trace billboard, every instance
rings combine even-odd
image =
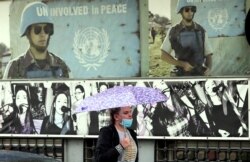
[[[0,90],[1,106],[0,111],[1,135],[14,136],[23,135],[40,136],[83,137],[91,135],[98,135],[99,129],[109,123],[108,111],[95,111],[78,113],[74,112],[81,100],[109,88],[116,86],[144,86],[160,89],[169,99],[165,102],[133,106],[133,128],[141,138],[189,138],[249,139],[248,124],[248,76],[250,71],[249,62],[249,46],[246,40],[244,28],[246,13],[249,7],[249,0],[147,0],[49,0],[16,0],[11,3],[9,10],[10,16],[10,49],[2,58],[2,65],[6,65]],[[177,38],[182,37],[178,41],[174,39],[168,39],[173,28],[182,21],[182,16],[188,16],[198,33],[192,30],[179,34],[173,32]],[[178,73],[172,64],[161,51],[168,53],[173,60],[177,59],[189,59],[200,64],[189,65],[183,60],[185,69],[196,69],[195,73]],[[188,53],[188,57],[182,58],[181,53]],[[178,42],[174,46],[167,43]],[[200,57],[193,57],[194,52]],[[203,53],[207,54],[204,60]]]
[[[140,53],[139,8],[139,4],[138,0],[126,1],[128,0],[115,0],[101,1],[103,0],[83,1],[77,0],[73,1],[63,0],[43,1],[45,5],[34,3],[42,1],[31,1],[13,1],[9,7],[17,12],[10,12],[11,49],[11,61],[15,60],[12,65],[7,65],[3,79],[41,78],[47,77],[58,78],[76,78],[125,77],[136,77],[140,76],[141,57]],[[44,46],[41,41],[39,46],[43,46],[50,53],[50,57],[45,54],[47,64],[42,66],[49,66],[48,68],[44,67],[31,67],[33,62],[37,63],[44,59],[40,58],[41,54],[35,50],[33,37],[27,35],[27,29],[31,25],[31,35],[34,24],[48,23],[52,24],[52,33],[48,33],[49,37],[42,41],[46,41]],[[16,66],[25,62],[26,66]],[[51,61],[55,58],[55,62]]]
[[[142,138],[180,138],[185,139],[194,138],[247,139],[249,138],[248,93],[249,86],[248,79],[243,78],[241,79],[207,79],[169,80],[165,79],[109,80],[91,80],[57,81],[33,81],[29,82],[21,81],[1,82],[1,124],[0,135],[6,135],[17,136],[21,134],[36,136],[85,137],[91,135],[97,136],[101,127],[109,125],[110,121],[109,109],[77,112],[84,99],[116,86],[130,86],[147,87],[159,89],[167,98],[165,101],[136,105],[132,105],[133,111],[133,123],[131,127],[135,130],[138,136]],[[117,100],[114,96],[113,100]]]
[[[249,49],[249,45],[247,42],[245,31],[245,24],[247,12],[249,8],[249,0],[242,0],[238,1],[232,0],[175,0],[171,1],[155,0],[157,1],[149,0],[149,26],[148,30],[149,40],[149,49],[150,60],[149,67],[150,65],[149,77],[185,77],[189,76],[202,77],[216,76],[220,77],[225,76],[248,76],[250,68],[248,63],[249,57],[248,53]],[[185,6],[188,10],[188,6],[193,6],[193,11],[184,10]]]
[[[50,16],[53,27],[53,33],[49,40],[48,51],[60,58],[64,64],[61,70],[66,69],[66,75],[60,75],[60,69],[57,76],[47,73],[27,75],[22,74],[18,75],[17,69],[9,67],[5,67],[9,60],[16,59],[25,54],[29,51],[29,41],[26,36],[20,37],[22,12],[25,11],[25,7],[32,1],[13,1],[10,6],[10,48],[11,55],[3,55],[2,68],[6,73],[3,79],[39,78],[48,77],[58,77],[81,79],[113,77],[119,78],[124,77],[153,77],[192,76],[201,77],[214,76],[218,77],[225,76],[244,76],[249,75],[248,53],[249,49],[244,28],[246,16],[249,6],[249,0],[242,0],[238,1],[232,0],[227,1],[223,0],[208,1],[184,0],[179,2],[186,2],[196,7],[192,21],[200,25],[200,29],[206,31],[200,33],[198,44],[193,42],[197,41],[194,33],[182,42],[181,46],[177,46],[177,55],[175,50],[170,51],[165,49],[175,59],[184,59],[179,56],[183,53],[188,53],[187,59],[191,62],[189,66],[187,63],[182,63],[181,67],[176,66],[163,58],[162,51],[163,47],[170,48],[170,46],[163,44],[168,32],[177,24],[182,21],[181,13],[175,12],[179,6],[178,0],[167,1],[158,0],[154,1],[150,0],[145,5],[143,1],[135,0],[130,1],[124,0],[115,0],[103,1],[99,0],[87,1],[57,1],[59,0],[42,1],[47,4],[48,10],[37,10],[35,13],[40,17],[45,15]],[[184,73],[189,69],[194,69],[192,73]],[[184,72],[176,73],[180,70],[185,65]],[[193,53],[199,55],[198,59]],[[33,0],[35,3],[40,1]],[[193,50],[185,50],[188,48]],[[13,10],[17,12],[11,12]]]

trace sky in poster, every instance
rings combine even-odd
[[[0,1],[0,20],[1,18],[0,25],[1,26],[0,33],[0,43],[4,43],[8,47],[10,46],[10,42],[9,25],[9,6],[11,2],[12,1]]]
[[[158,14],[160,16],[164,16],[170,19],[171,19],[170,14],[170,1],[172,0],[148,0],[149,4],[149,11],[150,11],[154,14]]]

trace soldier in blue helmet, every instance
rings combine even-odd
[[[53,35],[54,31],[54,27],[52,22],[49,16],[48,8],[46,4],[42,2],[32,2],[25,7],[22,13],[21,20],[20,29],[20,33],[21,37],[26,36],[28,40],[30,45],[28,50],[23,54],[16,58],[10,61],[7,66],[4,74],[3,79],[11,79],[34,78],[70,78],[70,70],[66,64],[62,59],[48,51],[48,48],[51,35]]]
[[[197,8],[194,4],[187,0],[178,0],[177,9],[177,13],[181,14],[182,18],[181,22],[177,24],[170,29],[169,30],[167,35],[161,47],[162,54],[161,56],[162,60],[163,60],[170,64],[175,65],[176,69],[171,73],[175,76],[206,76],[210,75],[210,71],[212,66],[212,50],[208,40],[207,34],[204,28],[193,20],[194,16],[196,12]],[[175,52],[175,55],[170,55]]]

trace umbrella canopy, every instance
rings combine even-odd
[[[158,102],[167,100],[167,98],[160,90],[152,88],[147,87],[127,86],[115,86],[117,87],[110,88],[102,92],[92,96],[88,97],[87,97],[80,102],[78,107],[76,108],[75,113],[77,113],[87,111],[98,111],[111,108],[120,107],[130,106],[134,106],[142,104],[150,104]]]
[[[52,158],[42,155],[40,155],[32,153],[18,151],[6,150],[0,150],[0,161],[3,162],[57,162],[59,161]]]

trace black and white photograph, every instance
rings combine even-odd
[[[141,94],[134,103],[130,98],[131,106],[133,111],[132,115],[133,121],[131,126],[139,136],[146,137],[158,137],[158,136],[187,138],[198,137],[214,137],[225,138],[230,137],[237,138],[249,136],[248,125],[248,91],[249,87],[247,79],[190,79],[186,80],[146,79],[138,80],[101,80],[69,81],[65,82],[53,81],[36,81],[28,83],[20,81],[12,82],[2,82],[1,87],[1,107],[1,114],[2,116],[0,134],[11,134],[72,135],[98,135],[100,128],[110,125],[110,113],[109,109],[113,104],[122,103],[129,97],[130,93],[125,92],[131,88],[154,89],[158,90],[165,99],[163,100],[154,100],[158,97],[151,92]],[[112,89],[121,88],[127,88],[120,94]],[[138,102],[145,98],[144,95],[152,99],[146,102]],[[85,109],[86,105],[85,100],[89,102],[91,109]]]

